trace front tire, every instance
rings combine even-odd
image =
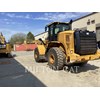
[[[64,54],[58,47],[54,47],[52,48],[48,51],[48,55],[47,60],[48,58],[48,64],[50,67],[51,68],[54,70],[59,70],[63,69],[64,63]]]
[[[46,59],[44,55],[40,55],[38,49],[39,48],[35,48],[34,53],[34,58],[36,62],[42,62],[46,61]]]
[[[36,62],[40,62],[40,60],[38,48],[35,48],[34,53],[34,58]]]

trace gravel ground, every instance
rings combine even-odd
[[[27,52],[12,52],[12,53],[14,56],[14,58],[0,58],[0,86],[13,86],[17,87],[21,86],[21,87],[25,86],[38,87],[42,86],[42,87],[46,86],[53,87],[87,87],[91,87],[91,86],[95,87],[99,87],[100,85],[100,60],[89,61],[88,64],[83,67],[79,68],[77,73],[72,73],[69,71],[68,70],[54,71],[51,69],[49,67],[47,63],[48,62],[42,63],[36,63],[34,60],[34,53],[33,51],[29,52],[29,51]],[[74,70],[72,69],[71,69],[72,71]]]

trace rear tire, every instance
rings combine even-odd
[[[48,64],[50,67],[51,68],[54,70],[59,70],[63,69],[64,63],[64,53],[62,52],[63,51],[58,48],[58,47],[54,47],[52,48],[48,51],[48,55],[47,60],[48,58]]]

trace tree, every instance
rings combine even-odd
[[[23,44],[26,38],[26,34],[22,33],[17,33],[13,35],[12,35],[9,41],[12,46],[17,43],[19,44]]]
[[[30,31],[27,35],[26,39],[27,43],[32,43],[33,41],[34,39],[35,41],[35,37],[34,36]]]

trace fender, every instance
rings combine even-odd
[[[39,51],[39,55],[45,55],[46,49],[44,45],[37,45],[38,51]]]

